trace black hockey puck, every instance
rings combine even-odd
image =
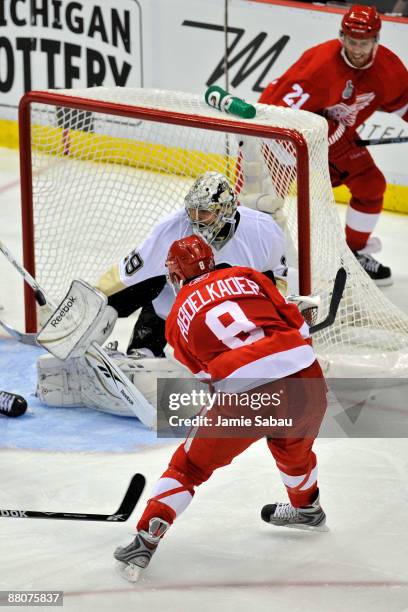
[[[27,408],[27,402],[22,396],[7,392],[8,391],[0,391],[0,414],[10,417],[17,417],[22,415],[26,412]]]

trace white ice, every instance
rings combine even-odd
[[[319,439],[315,447],[319,458],[321,498],[328,517],[329,533],[313,533],[269,527],[259,519],[262,505],[287,498],[264,441],[257,443],[198,489],[192,504],[167,535],[146,574],[136,586],[128,584],[116,573],[112,552],[117,545],[129,542],[152,483],[162,472],[176,443],[163,440],[162,444],[140,446],[136,452],[66,452],[25,450],[0,447],[1,484],[0,507],[33,510],[111,513],[116,510],[132,474],[141,471],[149,484],[132,518],[125,524],[95,523],[1,518],[0,523],[0,590],[64,590],[64,609],[79,611],[187,611],[242,612],[251,609],[295,612],[396,611],[408,610],[407,516],[408,446],[406,439]],[[385,290],[390,299],[408,312],[408,276],[406,251],[408,218],[384,212],[377,230],[383,241],[382,262],[392,267],[395,283]],[[0,239],[21,258],[20,221],[17,154],[13,151],[1,150],[0,155]],[[0,303],[5,307],[0,316],[22,329],[22,281],[2,255],[0,261]],[[8,429],[10,420],[0,417],[0,434]],[[125,337],[130,323],[124,323],[120,333]],[[35,411],[26,422],[28,428],[35,417]],[[0,343],[6,341],[0,330]]]

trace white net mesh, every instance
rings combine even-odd
[[[72,278],[81,278],[92,283],[114,262],[137,246],[157,222],[166,214],[182,207],[185,194],[196,177],[206,170],[217,170],[227,175],[233,184],[237,184],[238,135],[205,129],[210,119],[223,121],[231,118],[207,106],[200,97],[185,93],[153,90],[114,88],[94,88],[85,90],[57,90],[68,99],[78,98],[101,101],[97,109],[91,112],[43,103],[32,103],[31,122],[33,180],[32,188],[35,237],[36,278],[54,298],[62,297]],[[408,373],[408,318],[385,298],[362,269],[346,245],[342,228],[333,199],[327,165],[326,122],[319,117],[306,112],[257,104],[257,117],[252,120],[238,120],[244,124],[298,130],[307,141],[309,156],[309,183],[311,210],[311,257],[312,291],[323,297],[319,320],[327,315],[331,287],[337,270],[342,264],[348,272],[347,285],[335,324],[315,336],[315,344],[323,364],[331,375],[404,376]],[[275,194],[284,200],[287,233],[293,244],[297,245],[297,198],[295,150],[292,144],[278,140],[263,142],[254,136],[251,142],[267,166]],[[108,114],[104,110],[104,102],[186,114],[186,125],[180,125]],[[202,129],[188,126],[188,116],[202,117]]]

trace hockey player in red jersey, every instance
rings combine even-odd
[[[351,196],[346,219],[346,241],[362,266],[378,285],[387,285],[392,283],[390,268],[380,264],[370,254],[380,249],[380,241],[370,238],[381,212],[386,185],[385,178],[374,162],[367,148],[355,145],[356,129],[362,124],[377,110],[396,113],[408,121],[408,72],[404,65],[394,53],[378,43],[382,20],[374,7],[355,5],[343,16],[340,33],[340,40],[330,40],[308,50],[279,78],[268,85],[263,92],[259,102],[311,111],[326,117],[329,125],[329,163],[332,186],[344,184],[350,189]]]
[[[317,481],[317,461],[312,446],[326,409],[326,385],[310,342],[309,329],[296,306],[286,302],[269,277],[250,268],[236,266],[226,269],[215,269],[214,256],[210,247],[200,236],[194,235],[173,242],[167,258],[168,277],[178,295],[166,323],[166,337],[174,349],[176,357],[197,376],[210,379],[213,385],[230,389],[230,383],[236,389],[243,385],[260,389],[259,381],[279,379],[279,387],[286,388],[295,378],[302,388],[299,417],[304,433],[301,437],[267,437],[267,443],[287,490],[290,503],[267,504],[262,510],[262,519],[270,524],[324,530],[325,515],[320,505]],[[161,538],[178,515],[186,509],[193,497],[195,487],[208,480],[215,469],[227,465],[259,438],[253,432],[251,437],[201,437],[199,427],[197,432],[193,429],[171,458],[167,468],[152,490],[150,499],[138,523],[136,538],[127,546],[116,549],[114,556],[120,562],[123,575],[130,581],[137,580],[140,569],[146,568]]]

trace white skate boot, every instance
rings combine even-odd
[[[149,523],[149,532],[142,530],[137,533],[135,537],[129,545],[125,547],[119,547],[115,550],[114,555],[115,559],[120,562],[119,567],[119,571],[124,578],[131,582],[137,582],[140,576],[140,572],[147,568],[153,555],[156,550],[161,538],[168,529],[170,524],[160,518],[152,518]]]

